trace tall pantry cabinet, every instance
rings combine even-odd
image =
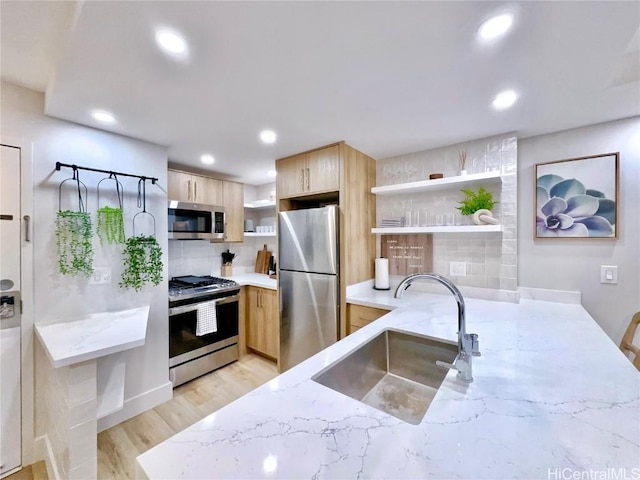
[[[340,142],[276,160],[277,175],[276,190],[278,211],[283,211],[320,206],[327,204],[337,204],[339,208],[339,258],[340,320],[339,337],[342,338],[348,334],[346,301],[346,286],[372,279],[374,275],[373,267],[376,249],[375,236],[370,232],[375,223],[376,197],[370,193],[376,182],[376,171],[375,160],[343,142]]]

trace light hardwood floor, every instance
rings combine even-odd
[[[173,399],[98,434],[98,479],[133,479],[135,475],[135,460],[137,456],[259,386],[277,376],[277,368],[275,363],[253,354],[246,354],[238,361],[228,366],[194,380],[175,389]],[[5,479],[8,480],[47,480],[46,469],[43,462],[38,462]]]
[[[233,364],[194,380],[175,389],[173,399],[98,434],[98,479],[133,479],[135,472],[135,460],[137,456],[259,386],[277,376],[277,369],[275,363],[253,354],[247,354]]]

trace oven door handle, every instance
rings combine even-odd
[[[169,313],[170,316],[196,311],[198,309],[198,305],[205,303],[209,303],[210,301],[206,301],[193,304],[170,308]],[[215,303],[216,306],[235,302],[239,301],[240,297],[239,295],[234,295],[232,296],[224,297],[220,299],[210,300]]]

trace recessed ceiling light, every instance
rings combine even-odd
[[[271,177],[276,177],[277,173],[275,170],[269,170],[267,173],[268,176]]]
[[[93,110],[91,113],[92,117],[96,120],[102,123],[108,124],[112,124],[116,122],[114,115],[109,112],[102,110]]]
[[[275,142],[277,138],[277,136],[275,132],[271,130],[264,130],[260,132],[260,138],[262,142],[269,144],[271,144]]]
[[[485,21],[479,28],[478,33],[481,39],[490,40],[502,35],[508,31],[512,25],[513,21],[513,15],[509,13],[495,16]]]
[[[515,103],[517,99],[517,95],[515,91],[511,90],[505,90],[507,91],[500,92],[495,98],[492,103],[493,107],[497,110],[502,110],[506,109],[510,107]]]
[[[186,41],[182,36],[175,32],[167,29],[158,29],[155,33],[155,38],[158,45],[166,52],[173,55],[184,55],[187,50],[187,45]]]
[[[200,157],[202,163],[208,165],[210,165],[214,163],[215,162],[215,158],[212,155],[206,154]]]

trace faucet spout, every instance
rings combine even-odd
[[[396,289],[394,296],[401,299],[405,291],[415,280],[428,279],[434,280],[446,287],[452,294],[457,302],[458,314],[458,354],[453,364],[437,361],[438,365],[457,370],[459,378],[469,383],[473,381],[472,370],[472,356],[480,356],[477,334],[466,334],[466,326],[465,303],[460,290],[448,279],[436,273],[418,273],[409,276],[402,280]]]

